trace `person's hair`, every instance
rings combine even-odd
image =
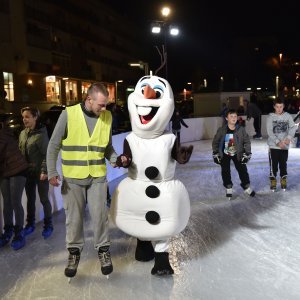
[[[108,97],[109,95],[107,88],[104,84],[100,83],[94,83],[90,85],[87,91],[87,96],[91,96],[90,97],[95,93],[101,92],[104,96]]]
[[[24,107],[21,109],[21,113],[22,115],[24,111],[29,111],[33,117],[37,117],[38,120],[40,117],[40,113],[39,109],[35,107],[31,107],[27,106],[28,107]]]
[[[284,106],[284,101],[280,98],[278,97],[277,96],[273,102],[273,106],[275,106],[277,104],[283,104]]]
[[[237,114],[237,111],[234,109],[230,109],[226,112],[226,116],[227,118],[229,114]]]

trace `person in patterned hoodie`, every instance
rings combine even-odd
[[[284,102],[280,98],[276,98],[273,105],[274,109],[274,113],[270,113],[267,119],[267,123],[266,123],[268,138],[267,142],[269,147],[270,177],[270,190],[275,191],[277,187],[277,180],[276,178],[279,166],[280,176],[280,181],[281,187],[284,191],[287,187],[287,170],[288,150],[291,142],[295,134],[297,128],[292,117],[288,112],[284,112]]]

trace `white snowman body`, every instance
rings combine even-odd
[[[174,134],[164,131],[174,111],[174,99],[172,90],[169,84],[165,79],[155,76],[145,76],[140,79],[136,86],[134,92],[128,97],[128,106],[132,127],[132,131],[126,138],[132,154],[132,160],[128,170],[128,177],[120,182],[113,195],[111,211],[111,216],[117,227],[126,233],[142,240],[165,241],[182,231],[187,224],[190,214],[190,204],[188,192],[183,184],[178,180],[174,178],[176,162],[172,155],[172,151],[176,138]],[[149,170],[155,171],[156,176],[149,176]]]
[[[178,180],[174,179],[176,161],[171,158],[171,153],[175,140],[175,136],[171,133],[166,133],[154,139],[144,139],[137,136],[132,132],[126,137],[132,152],[133,160],[129,169],[127,178],[121,181],[114,194],[113,207],[113,219],[118,228],[130,235],[134,236],[142,240],[165,240],[177,234],[183,230],[187,224],[190,214],[190,205],[188,192],[183,184]],[[147,178],[145,172],[148,167],[155,167],[158,171],[158,176],[154,179]],[[147,212],[156,212],[159,220],[152,225],[147,219]],[[150,195],[147,192],[149,188],[156,191]]]

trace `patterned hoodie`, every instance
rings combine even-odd
[[[289,113],[285,112],[283,112],[283,113],[279,115],[274,113],[270,113],[267,119],[267,124],[266,124],[268,136],[268,140],[267,142],[270,148],[275,149],[281,149],[277,144],[287,138],[291,140],[294,138],[295,132],[297,128],[294,122],[292,117]],[[286,145],[286,150],[288,150],[290,145]]]

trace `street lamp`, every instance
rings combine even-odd
[[[149,64],[145,62],[141,61],[138,62],[130,63],[129,62],[129,66],[134,67],[140,67],[138,68],[144,69],[145,75],[148,75],[149,73]]]
[[[163,7],[161,11],[162,15],[164,19],[163,20],[153,21],[152,27],[151,30],[153,34],[160,34],[162,31],[164,35],[164,43],[162,47],[162,52],[160,51],[158,47],[156,47],[157,51],[158,51],[161,58],[161,64],[159,68],[155,71],[155,74],[157,74],[159,70],[165,67],[165,76],[167,80],[168,78],[168,72],[167,51],[167,37],[168,35],[175,36],[179,35],[179,30],[176,26],[169,24],[168,20],[169,14],[170,16],[171,11],[169,7]]]

